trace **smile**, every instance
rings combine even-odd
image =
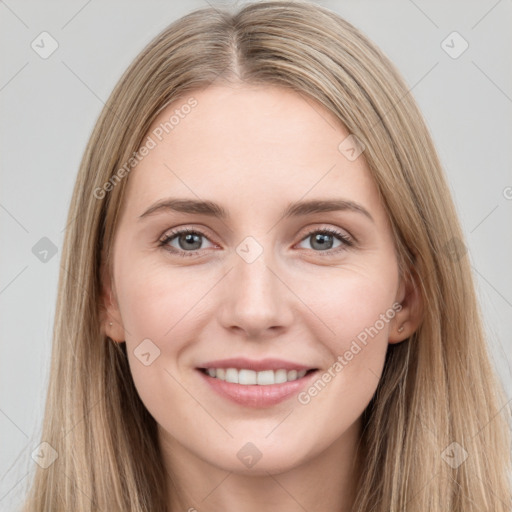
[[[265,386],[295,381],[304,377],[309,372],[315,371],[313,369],[309,370],[304,369],[300,370],[292,370],[280,369],[274,370],[270,369],[261,371],[257,371],[249,369],[225,368],[208,368],[200,370],[212,377],[226,382],[243,385],[254,385]]]

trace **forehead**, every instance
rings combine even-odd
[[[338,146],[351,134],[333,114],[312,99],[289,89],[271,86],[212,86],[183,97],[167,106],[153,123],[144,140],[151,148],[131,172],[128,187],[129,206],[141,211],[148,204],[167,195],[214,199],[221,203],[255,206],[264,198],[266,203],[295,201],[306,195],[328,197],[350,196],[354,199],[373,202],[377,194],[363,155],[351,162]]]

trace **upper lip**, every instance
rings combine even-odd
[[[248,369],[256,371],[285,369],[286,370],[298,370],[296,371],[315,369],[314,367],[284,360],[270,358],[259,360],[252,360],[240,357],[241,358],[234,358],[210,361],[201,364],[198,368],[204,369],[213,368],[225,368]]]

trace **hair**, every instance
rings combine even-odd
[[[124,72],[100,114],[82,158],[69,211],[59,279],[49,383],[41,438],[57,451],[58,457],[48,469],[36,468],[24,508],[25,512],[114,510],[143,511],[168,510],[168,479],[158,443],[156,423],[138,396],[128,364],[125,343],[116,343],[102,332],[102,289],[105,275],[112,272],[112,244],[129,176],[120,179],[99,199],[98,193],[140,146],[158,114],[168,105],[214,83],[246,84],[286,87],[322,105],[365,145],[364,156],[380,194],[391,223],[401,275],[413,277],[423,302],[422,323],[406,341],[388,346],[384,370],[374,396],[364,412],[361,439],[362,468],[353,512],[511,511],[509,410],[501,383],[492,367],[464,238],[439,158],[428,130],[408,87],[394,65],[363,33],[329,9],[302,0],[293,2],[273,1],[246,4],[233,13],[230,9],[205,8],[193,11],[169,25],[147,45]],[[467,459],[455,469],[443,459],[443,452],[455,441],[467,452]]]

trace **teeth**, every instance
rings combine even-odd
[[[281,383],[287,382],[288,378],[287,376],[288,374],[287,370],[283,369],[281,369],[274,372],[274,379],[276,384]]]
[[[232,383],[236,383],[244,385],[267,385],[278,384],[297,380],[301,378],[306,374],[307,370],[298,371],[294,370],[287,371],[286,369],[272,370],[266,370],[257,372],[253,370],[245,369],[225,368],[208,368],[207,372],[209,376]]]
[[[238,371],[233,368],[229,368],[225,370],[225,381],[232,383],[238,383],[239,381],[238,375]]]

